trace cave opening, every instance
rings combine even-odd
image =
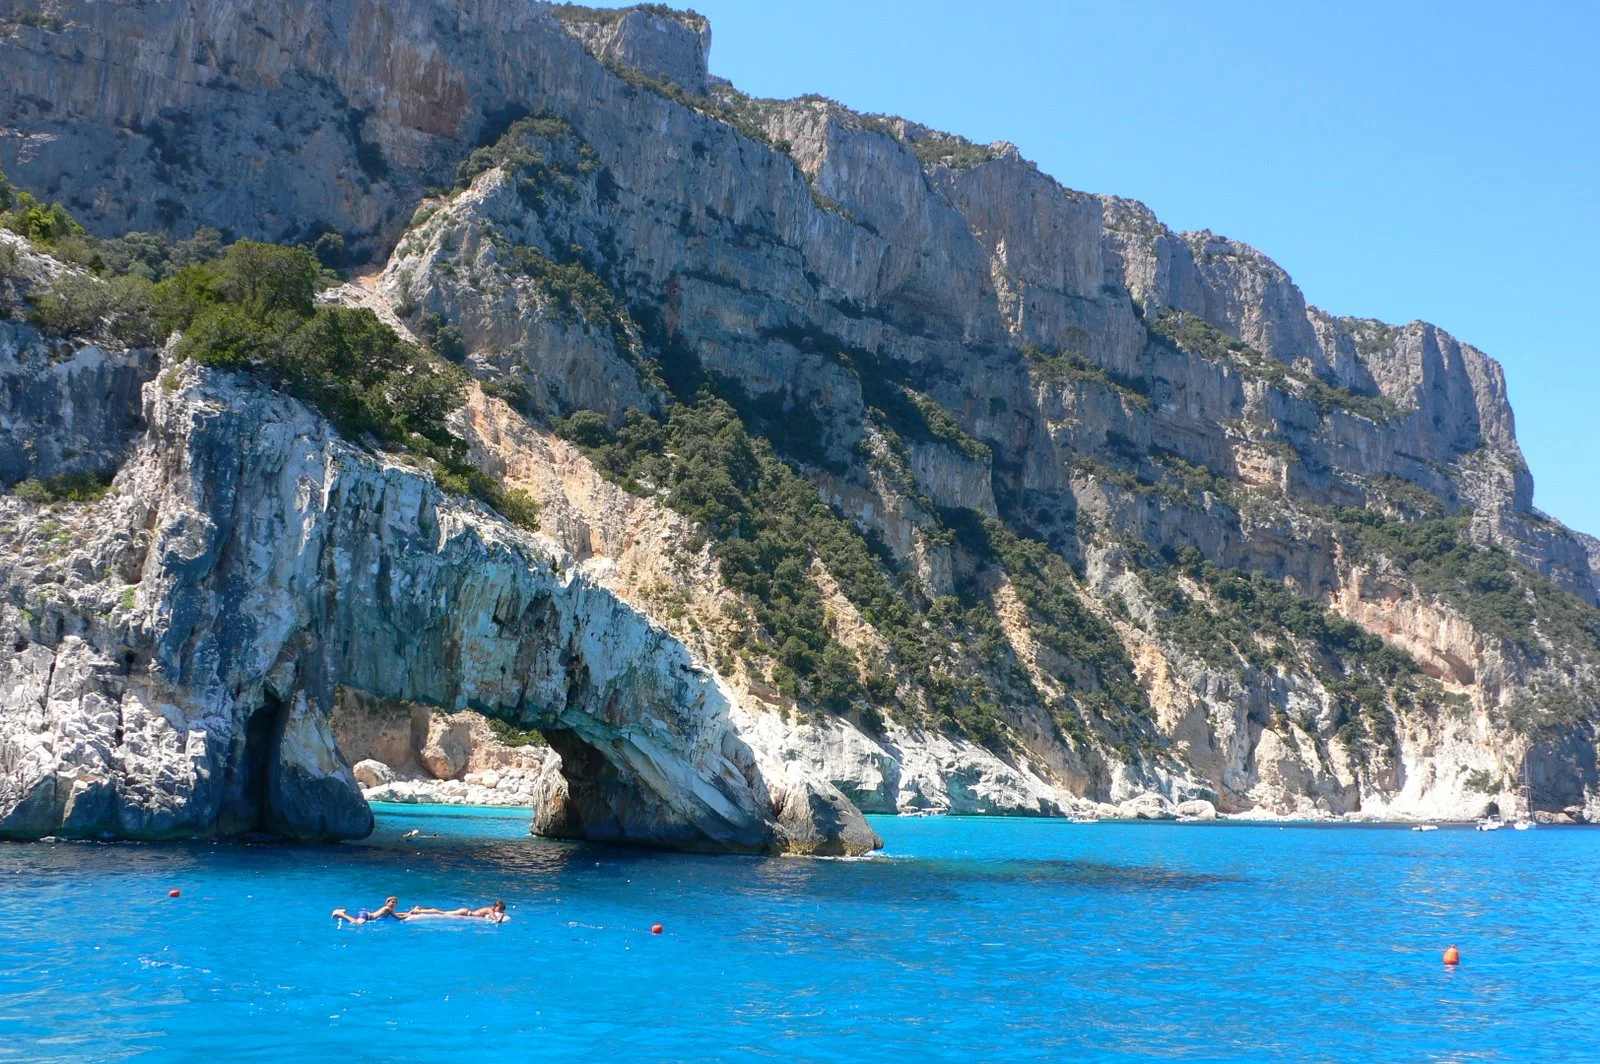
[[[244,774],[241,786],[244,807],[248,812],[248,831],[268,831],[271,800],[271,784],[272,767],[277,755],[277,746],[281,738],[283,721],[287,711],[287,703],[264,690],[262,705],[252,712],[246,722]]]

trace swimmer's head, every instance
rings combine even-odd
[[[388,907],[392,907],[397,905],[398,899],[396,896],[390,896],[385,899],[385,905]]]
[[[497,899],[492,906],[494,912],[499,913],[504,913],[506,908],[505,903],[501,900]]]

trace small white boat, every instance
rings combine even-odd
[[[1069,818],[1069,823],[1080,824],[1092,824],[1099,823],[1099,818],[1092,816],[1073,816]]]
[[[1519,820],[1513,824],[1514,830],[1521,831],[1530,830],[1536,827],[1535,822],[1526,820]]]
[[[1414,826],[1411,830],[1419,832],[1426,832],[1438,830],[1438,826],[1433,824],[1420,824]]]
[[[1496,817],[1487,817],[1479,821],[1476,826],[1476,830],[1481,831],[1495,831],[1500,829],[1505,826],[1503,821]]]

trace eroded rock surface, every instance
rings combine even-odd
[[[352,450],[298,403],[240,381],[192,369],[144,391],[148,431],[105,500],[45,509],[10,497],[3,502],[11,536],[6,571],[8,660],[0,741],[8,763],[0,784],[0,832],[15,838],[62,834],[138,837],[221,834],[257,828],[300,838],[360,837],[372,820],[327,724],[338,687],[449,708],[471,707],[545,731],[570,760],[584,758],[595,779],[576,781],[565,824],[583,837],[742,852],[858,848],[873,838],[855,810],[835,792],[803,809],[788,808],[728,720],[728,693],[676,642],[635,610],[574,572],[564,556],[533,543],[490,514],[444,499],[425,476]],[[38,548],[40,537],[53,535],[60,553]]]

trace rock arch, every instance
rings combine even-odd
[[[574,571],[565,558],[475,507],[450,500],[414,469],[356,451],[297,402],[227,376],[188,366],[179,388],[145,387],[147,433],[117,479],[117,492],[87,518],[86,563],[138,572],[136,606],[107,626],[62,607],[67,638],[39,652],[37,704],[57,733],[83,728],[86,715],[107,725],[87,763],[47,752],[6,725],[0,741],[28,764],[13,782],[0,782],[0,834],[227,835],[256,827],[305,840],[359,837],[371,831],[371,815],[327,725],[339,687],[450,709],[467,708],[546,732],[564,760],[538,828],[551,834],[709,851],[857,853],[882,845],[856,809],[833,787],[790,766],[765,764],[735,728],[733,696],[683,646],[627,604]],[[140,663],[134,676],[115,663],[117,648],[132,645]],[[87,805],[73,788],[102,796]]]

